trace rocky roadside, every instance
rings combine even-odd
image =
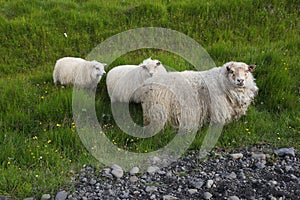
[[[165,200],[180,199],[227,199],[231,200],[248,199],[266,199],[271,200],[288,199],[295,200],[300,199],[300,155],[292,148],[274,149],[268,146],[245,148],[230,150],[217,150],[213,152],[204,160],[199,158],[199,152],[195,151],[191,151],[181,158],[167,167],[159,168],[154,165],[148,168],[147,172],[143,173],[139,173],[139,168],[135,167],[129,172],[124,172],[119,166],[115,165],[110,168],[106,168],[99,171],[91,166],[85,166],[73,180],[75,187],[73,191],[60,191],[55,196],[55,200],[81,200],[99,199],[108,200],[145,199],[156,200],[161,199]]]

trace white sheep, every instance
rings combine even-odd
[[[92,61],[87,61],[81,58],[69,57],[65,57],[56,61],[56,62],[53,73],[53,80],[56,87],[58,82],[63,85],[75,85],[80,87],[89,88],[95,88],[99,82],[102,76],[106,73],[104,69],[106,65],[107,64],[101,63],[100,63],[94,60]]]
[[[131,95],[143,84],[145,80],[157,74],[163,73],[167,73],[165,68],[160,61],[156,60],[151,60],[153,59],[149,58],[145,60],[139,65],[123,65],[115,67],[108,72],[106,79],[107,88],[109,96],[110,96],[111,102],[127,102],[132,101],[130,102],[140,103],[139,99],[135,96]]]
[[[190,128],[198,127],[208,122],[225,124],[233,120],[238,119],[245,114],[251,102],[258,93],[258,88],[251,73],[255,70],[255,65],[250,65],[240,62],[229,62],[220,67],[216,67],[206,71],[194,71],[172,72],[165,74],[160,74],[152,78],[147,80],[141,88],[138,94],[142,104],[144,123],[145,126],[149,125],[162,127],[162,123],[170,122],[172,126],[177,127],[189,125]]]

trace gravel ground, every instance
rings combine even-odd
[[[229,199],[233,200],[242,199],[268,199],[272,200],[279,199],[300,199],[300,155],[295,152],[293,148],[273,149],[267,146],[257,147],[238,149],[229,151],[225,150],[217,150],[213,152],[204,160],[199,158],[199,152],[195,151],[191,151],[177,161],[166,167],[158,169],[155,165],[151,166],[145,173],[139,173],[136,167],[129,172],[125,172],[116,166],[98,171],[92,166],[87,166],[72,180],[75,184],[75,191],[71,192],[61,191],[56,195],[56,199],[81,199],[85,200],[96,199],[153,199],[220,199]]]
[[[199,152],[195,151],[189,151],[181,158],[166,167],[160,168],[156,166],[160,161],[158,157],[152,159],[152,165],[143,173],[139,172],[139,168],[135,167],[128,172],[124,172],[118,165],[113,165],[112,167],[99,170],[92,166],[87,166],[82,169],[79,174],[75,174],[71,181],[74,187],[71,191],[62,190],[53,196],[46,194],[42,195],[41,200],[47,200],[51,199],[60,200],[133,200],[137,199],[164,200],[172,200],[179,199],[183,200],[194,199],[220,199],[237,200],[241,199],[276,200],[281,200],[288,199],[295,200],[300,199],[300,154],[292,148],[287,148],[275,149],[269,146],[259,146],[248,148],[242,148],[231,150],[218,149],[212,152],[204,159],[200,159]],[[2,196],[0,200],[6,200],[6,197]],[[26,200],[36,200],[33,198],[26,198]]]

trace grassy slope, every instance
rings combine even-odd
[[[223,147],[233,147],[264,143],[270,143],[276,146],[293,146],[299,149],[300,123],[300,104],[298,88],[300,84],[300,58],[299,54],[300,44],[300,22],[299,13],[300,7],[296,0],[272,1],[241,1],[234,0],[226,1],[217,0],[211,1],[152,1],[148,3],[141,1],[99,1],[93,0],[85,1],[55,0],[51,1],[23,0],[10,1],[0,0],[0,38],[1,42],[0,51],[0,111],[0,194],[20,198],[54,192],[60,188],[67,187],[71,169],[76,170],[84,164],[96,163],[86,151],[78,138],[72,119],[71,101],[73,89],[69,88],[56,90],[52,82],[52,72],[55,61],[60,57],[69,56],[85,57],[91,50],[105,39],[113,35],[129,29],[148,26],[165,27],[179,31],[193,38],[205,48],[218,65],[231,60],[243,61],[247,63],[257,63],[258,67],[255,74],[260,91],[259,95],[247,115],[240,120],[225,127],[217,145]],[[110,118],[102,118],[103,114],[110,115],[109,103],[105,88],[104,78],[99,85],[96,101],[97,112],[102,124],[108,127],[108,135],[121,149],[125,146],[130,149],[143,152],[158,148],[168,142],[172,135],[171,130],[150,140],[129,139],[126,135],[121,133]],[[140,50],[128,54],[115,61],[112,66],[122,63],[137,63],[150,56],[160,59],[164,64],[182,70],[190,67],[186,62],[177,56],[162,51]],[[198,148],[201,144],[201,135],[200,133],[191,148]],[[63,36],[66,32],[68,37]]]

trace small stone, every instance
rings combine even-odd
[[[5,196],[1,196],[1,200],[7,200],[7,197]]]
[[[204,185],[204,181],[201,179],[197,179],[191,182],[191,183],[194,188],[199,189]]]
[[[163,200],[177,200],[178,198],[174,196],[170,195],[164,195],[163,198]]]
[[[47,200],[51,199],[51,195],[49,194],[43,194],[41,198],[41,200]]]
[[[122,167],[116,164],[113,164],[111,168],[114,170],[115,169],[121,169],[122,171]]]
[[[295,157],[295,151],[293,147],[289,148],[283,148],[275,150],[274,151],[275,154],[279,156],[287,156],[285,155]]]
[[[155,200],[156,199],[156,195],[154,194],[150,196],[150,200]]]
[[[87,178],[83,178],[82,177],[81,182],[87,182]]]
[[[131,176],[129,179],[130,182],[133,183],[137,181],[138,181],[138,177],[136,176]]]
[[[265,168],[266,161],[265,160],[261,160],[263,161],[260,161],[256,163],[255,162],[255,166],[259,169],[261,169]]]
[[[155,186],[147,186],[145,190],[146,192],[151,193],[157,191],[157,187]]]
[[[235,196],[231,196],[227,199],[230,200],[239,200],[239,197],[238,197],[234,195]]]
[[[238,175],[239,177],[239,178],[244,180],[245,178],[246,180],[246,177],[244,173],[242,172]]]
[[[155,166],[150,166],[147,170],[147,171],[149,174],[153,174],[159,170],[159,167]]]
[[[134,167],[130,170],[129,174],[130,172],[130,175],[134,175],[138,173],[139,172],[139,168],[138,167]]]
[[[259,154],[254,153],[250,153],[252,154],[251,157],[255,159],[262,160],[266,160],[266,154],[262,153],[257,153]]]
[[[120,197],[124,199],[127,199],[129,197],[129,193],[131,193],[127,190],[125,191],[123,191],[121,196]]]
[[[64,189],[63,191],[58,192],[55,197],[55,200],[65,200],[67,197],[67,193]]]
[[[208,180],[206,183],[206,187],[209,188],[211,188],[214,182],[213,180]]]
[[[189,188],[188,193],[192,195],[193,194],[197,193],[199,191],[196,189],[190,189]]]
[[[288,165],[286,166],[285,167],[285,171],[288,172],[293,170],[293,167],[289,165]]]
[[[272,185],[277,185],[278,182],[274,180],[272,180],[268,182]]]
[[[123,170],[121,169],[113,169],[111,172],[111,174],[115,176],[117,178],[121,178],[124,174]]]
[[[237,176],[235,172],[231,172],[231,173],[226,175],[225,177],[229,179],[233,179],[237,178]]]
[[[208,192],[204,192],[203,194],[203,198],[207,200],[211,199],[213,195],[212,194]]]
[[[296,180],[299,178],[293,174],[290,174],[291,178],[291,179]]]
[[[91,179],[89,183],[90,185],[94,185],[98,182],[94,179]]]
[[[101,176],[111,179],[113,179],[113,175],[111,173],[111,169],[107,168],[105,169],[103,169],[101,175]]]
[[[243,154],[241,153],[234,153],[229,155],[234,159],[238,159],[243,157]]]

